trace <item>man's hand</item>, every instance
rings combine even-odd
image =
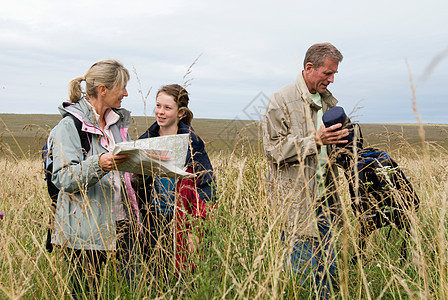
[[[342,140],[340,139],[345,137],[349,134],[348,129],[337,130],[337,129],[342,127],[342,126],[341,122],[336,124],[329,127],[328,128],[323,125],[322,124],[315,136],[315,141],[317,146],[319,146],[340,143],[346,143],[349,141],[347,140]]]
[[[113,155],[112,152],[102,154],[99,158],[99,164],[102,170],[105,171],[111,171],[117,168],[115,167],[129,159],[129,154],[123,154]]]

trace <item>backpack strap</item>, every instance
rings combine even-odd
[[[67,116],[69,116],[74,120],[75,126],[79,135],[82,149],[83,149],[84,157],[84,159],[89,151],[90,151],[91,147],[91,134],[86,132],[82,130],[82,121],[70,114]]]
[[[360,150],[363,149],[364,144],[364,140],[361,128],[359,124],[357,123],[352,123],[354,136],[356,139],[357,144],[357,148]]]

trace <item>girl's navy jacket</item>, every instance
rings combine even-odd
[[[190,148],[187,155],[185,165],[187,168],[191,167],[193,173],[197,175],[197,191],[200,197],[204,201],[215,201],[215,192],[213,169],[209,157],[205,150],[205,145],[203,141],[194,131],[192,127],[182,122],[179,122],[177,134],[184,134],[188,133],[190,136]],[[151,125],[145,133],[139,137],[139,139],[155,137],[159,137],[159,131],[160,127],[156,122]]]

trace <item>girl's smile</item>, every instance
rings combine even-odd
[[[173,134],[177,134],[177,128],[180,117],[179,112],[178,106],[174,99],[174,97],[167,94],[161,91],[157,96],[156,100],[155,115],[157,122],[160,127],[160,131],[161,135]]]

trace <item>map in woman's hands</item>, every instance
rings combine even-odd
[[[189,134],[178,134],[174,135],[141,139],[134,141],[124,142],[116,144],[113,150],[113,154],[129,154],[129,159],[125,162],[117,166],[118,170],[137,174],[164,177],[195,176],[185,171],[184,167],[189,147]]]

